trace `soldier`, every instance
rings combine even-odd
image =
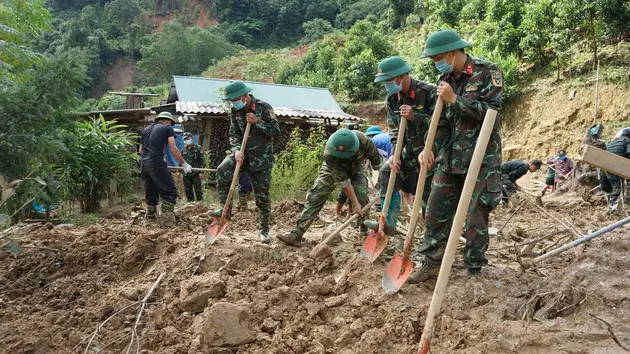
[[[539,160],[533,160],[529,163],[522,160],[513,160],[502,164],[501,167],[501,175],[503,190],[503,200],[504,206],[507,206],[508,198],[514,193],[521,190],[521,187],[515,182],[528,172],[534,172],[540,169],[542,162]]]
[[[162,112],[155,118],[155,122],[144,129],[141,136],[141,140],[139,152],[141,153],[141,175],[144,183],[145,191],[145,197],[147,205],[147,219],[155,219],[156,215],[159,198],[163,200],[161,209],[163,217],[161,221],[164,226],[173,226],[175,222],[175,218],[174,209],[177,197],[177,190],[172,175],[167,169],[167,165],[164,159],[164,153],[165,145],[168,144],[171,152],[182,166],[185,173],[191,173],[191,167],[183,158],[176,146],[175,139],[175,133],[172,126],[176,123],[169,112]]]
[[[383,83],[387,92],[387,119],[389,127],[389,134],[392,146],[391,151],[395,151],[396,143],[404,144],[401,156],[401,161],[395,161],[394,155],[390,157],[380,170],[380,189],[381,205],[383,205],[389,181],[390,171],[397,173],[394,191],[386,219],[385,233],[390,236],[395,235],[395,229],[401,206],[399,189],[411,195],[415,194],[419,165],[417,158],[424,148],[425,134],[428,130],[428,120],[434,108],[436,100],[436,87],[414,79],[408,73],[414,69],[398,56],[393,56],[382,60],[378,67],[378,73],[374,81],[376,83]],[[431,186],[432,173],[428,173],[422,198],[426,206]],[[408,120],[403,142],[397,142],[399,128],[402,117]],[[375,230],[379,227],[376,221],[366,221],[366,226]],[[407,202],[413,203],[413,198],[408,198]]]
[[[496,64],[483,60],[472,58],[463,49],[471,45],[461,39],[457,33],[451,30],[443,30],[432,34],[428,37],[423,57],[430,57],[441,75],[436,94],[444,100],[445,106],[433,149],[429,161],[434,163],[436,151],[438,155],[438,168],[434,175],[426,215],[426,233],[421,253],[425,256],[408,281],[415,283],[437,276],[465,179],[487,109],[500,110],[502,103],[502,93],[503,81],[502,72]],[[485,254],[488,246],[488,222],[489,214],[501,201],[500,167],[501,161],[501,121],[497,119],[492,131],[469,207],[465,227],[466,245],[464,251],[464,259],[470,275],[478,274],[487,261]]]
[[[182,149],[182,155],[185,161],[190,164],[194,168],[205,168],[205,162],[203,149],[199,144],[194,143],[192,134],[188,132],[183,134],[184,147]],[[203,201],[202,181],[203,175],[198,172],[183,173],[183,181],[186,195],[188,202],[195,202],[195,196],[197,201]]]
[[[605,172],[605,179],[602,177],[602,186],[604,191],[608,193],[609,209],[608,213],[612,214],[617,211],[619,198],[622,194],[623,188],[623,178],[609,172]],[[624,128],[618,138],[616,136],[613,141],[609,143],[606,149],[609,152],[626,158],[630,158],[630,128]]]
[[[290,233],[279,235],[278,239],[287,244],[298,247],[302,245],[303,235],[308,229],[326,202],[328,197],[336,187],[342,188],[352,203],[353,211],[363,217],[362,206],[368,204],[368,182],[364,172],[365,161],[369,160],[374,170],[380,169],[382,160],[380,154],[370,139],[363,133],[357,130],[340,129],[330,136],[327,142],[324,154],[324,160],[320,168],[319,176],[308,192],[306,204],[296,223],[296,227]]]
[[[232,108],[229,114],[230,125],[229,134],[232,153],[226,157],[217,169],[216,178],[220,201],[223,207],[228,207],[228,218],[231,218],[231,206],[225,205],[235,168],[237,162],[242,165],[241,170],[248,173],[253,187],[256,204],[260,212],[260,242],[269,243],[269,226],[271,207],[269,192],[271,181],[271,169],[274,162],[272,138],[280,135],[280,128],[272,107],[267,103],[256,98],[248,93],[253,90],[240,81],[232,81],[224,90],[225,100],[231,102]],[[251,125],[250,132],[246,147],[241,147],[244,131],[248,121]],[[221,217],[223,209],[219,209],[208,213],[213,216]]]

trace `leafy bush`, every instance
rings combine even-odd
[[[316,18],[316,19],[303,23],[302,26],[305,34],[301,41],[302,44],[307,44],[322,39],[326,35],[333,32],[333,28],[330,22],[324,19]]]
[[[79,200],[82,213],[93,213],[100,210],[100,202],[111,180],[128,183],[134,170],[136,155],[133,148],[135,135],[126,131],[126,126],[118,125],[116,121],[107,121],[102,116],[89,122],[79,122],[76,129],[71,132],[74,137],[71,147],[71,153],[67,157],[63,165],[63,179],[68,185],[70,192]]]
[[[286,149],[276,156],[276,161],[272,170],[272,183],[270,192],[271,196],[274,200],[303,199],[308,188],[313,184],[319,173],[319,169],[323,160],[323,154],[326,140],[327,140],[323,124],[315,128],[310,128],[308,138],[304,142],[302,138],[303,132],[298,126],[292,131],[291,138],[287,145]]]

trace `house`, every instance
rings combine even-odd
[[[183,131],[192,133],[203,147],[210,155],[210,168],[216,168],[223,159],[230,148],[228,136],[229,122],[228,117],[229,107],[223,100],[223,88],[232,80],[192,77],[174,76],[166,101],[159,106],[148,108],[136,108],[132,110],[88,112],[81,115],[86,116],[102,114],[108,119],[117,119],[123,124],[140,128],[152,121],[156,115],[163,111],[169,111],[181,125]],[[350,122],[361,122],[360,118],[343,112],[341,108],[328,89],[320,88],[252,82],[245,83],[253,89],[251,94],[269,103],[273,108],[281,127],[281,136],[274,140],[274,152],[283,151],[295,127],[300,127],[303,131],[303,137],[307,138],[309,127],[324,125],[328,134],[334,132],[339,125]]]

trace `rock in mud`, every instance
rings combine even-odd
[[[221,281],[217,275],[204,275],[202,276],[197,276],[185,281],[181,282],[180,298],[182,311],[185,311],[195,313],[202,312],[208,305],[209,299],[218,299],[224,297],[226,290],[226,286],[225,282]]]
[[[348,295],[347,294],[343,294],[341,295],[325,299],[325,303],[326,307],[330,308],[332,307],[336,307],[345,303],[347,299]]]
[[[247,316],[246,310],[236,305],[225,302],[218,302],[205,312],[205,318],[203,326],[202,342],[209,347],[238,346],[252,342],[256,338],[250,330],[243,321]]]
[[[136,301],[139,300],[141,293],[139,289],[135,288],[128,287],[123,289],[119,292],[120,296],[124,298],[132,301]]]
[[[279,321],[276,321],[271,318],[266,318],[263,322],[261,326],[261,328],[264,332],[269,333],[271,334],[275,332],[278,327],[279,327],[280,323]]]

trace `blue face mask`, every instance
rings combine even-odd
[[[245,103],[241,100],[239,100],[235,102],[232,102],[233,107],[237,110],[240,110],[244,108],[245,107]]]
[[[384,82],[385,89],[387,90],[388,96],[394,94],[395,94],[401,91],[403,87],[402,83],[401,81],[400,85],[396,84],[395,80],[391,80],[393,81],[388,81]]]
[[[188,139],[190,140],[184,140],[184,144],[187,145],[191,145],[193,143],[192,139]]]
[[[434,63],[437,69],[440,73],[445,74],[452,72],[454,64],[454,60],[453,59],[453,64],[448,64],[447,62],[448,54],[445,59],[435,62]]]
[[[559,156],[559,158],[558,156],[559,160],[563,161],[566,160],[566,156]]]

